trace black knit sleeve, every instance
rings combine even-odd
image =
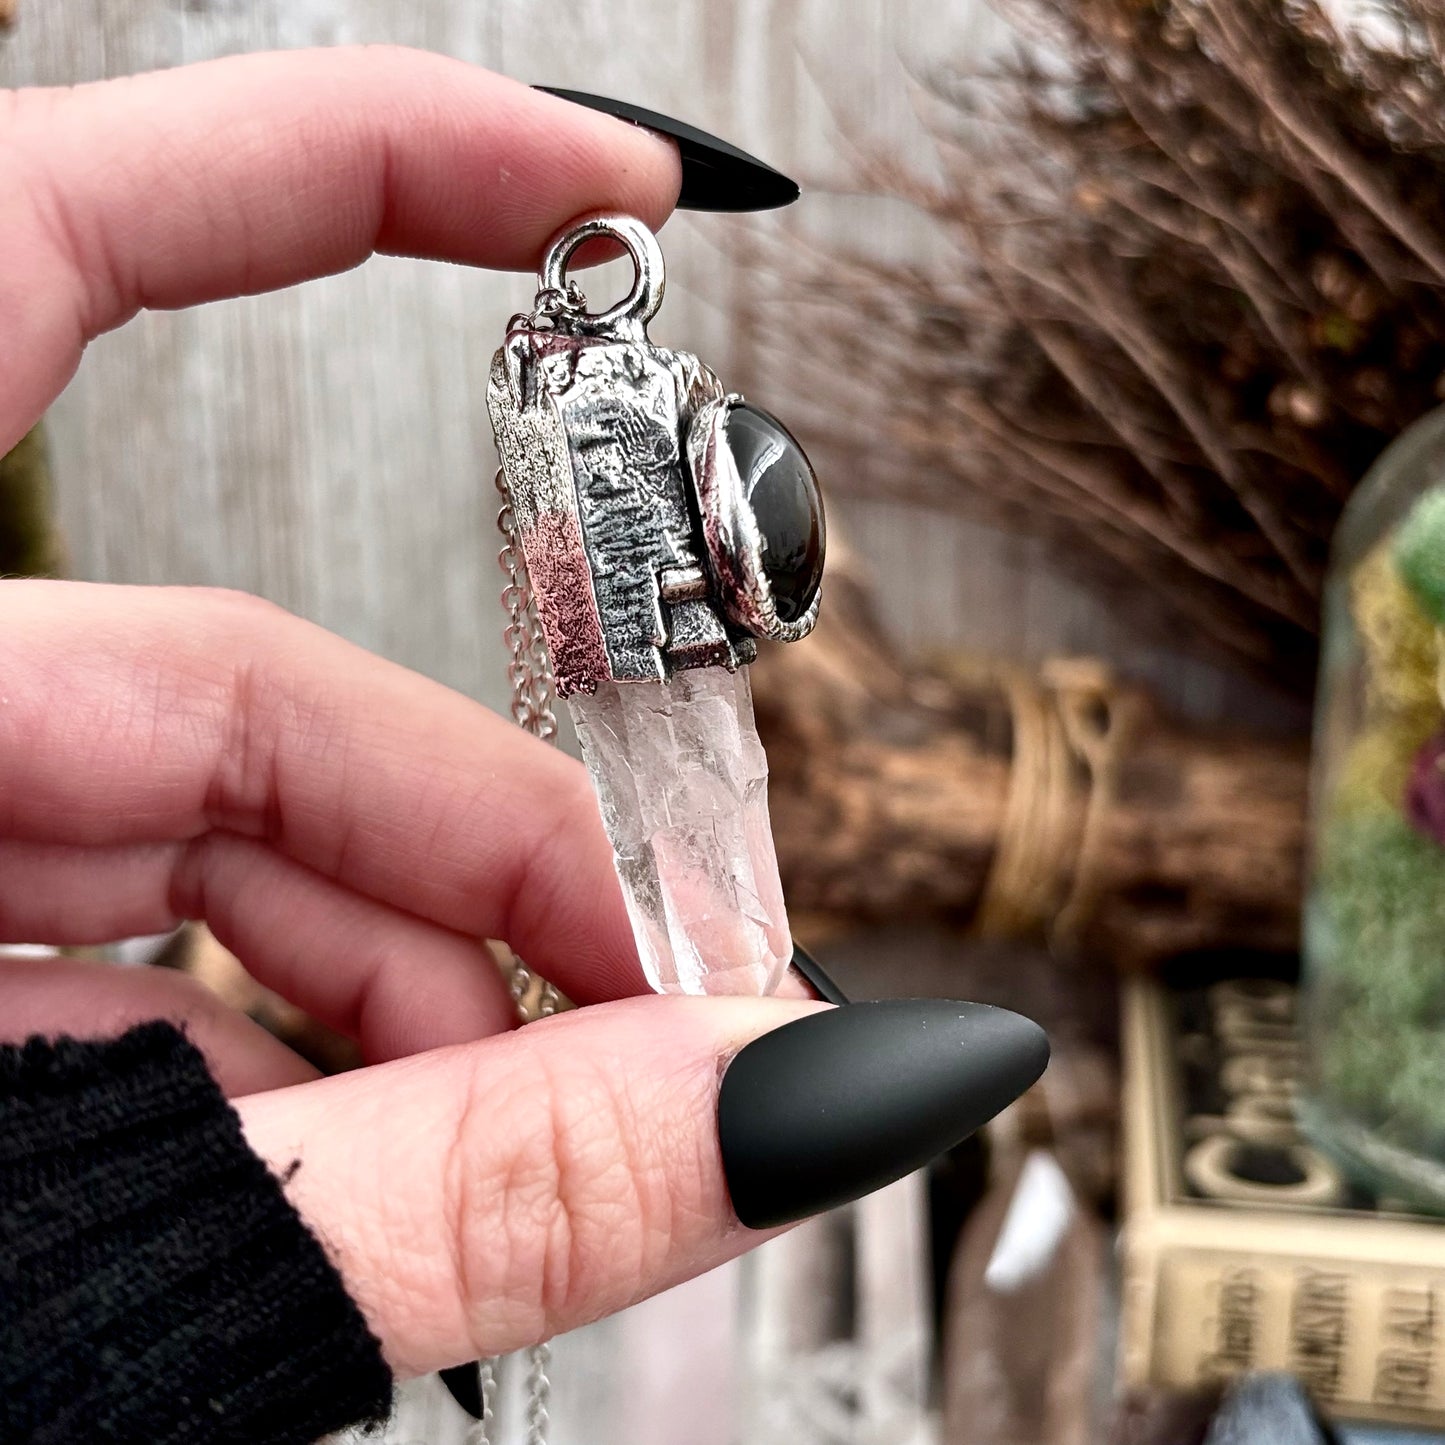
[[[278,1182],[246,1146],[239,1122],[193,1046],[173,1026],[154,1022],[107,1043],[35,1040],[0,1050],[0,1440],[7,1445],[73,1445],[80,1441],[117,1445],[301,1445],[345,1425],[385,1417],[393,1385],[379,1347],[322,1248],[288,1203]]]

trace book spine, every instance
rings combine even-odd
[[[1126,1228],[1121,1244],[1124,1296],[1120,1365],[1127,1385],[1190,1389],[1218,1382],[1248,1370],[1288,1370],[1300,1377],[1321,1404],[1343,1417],[1437,1427],[1445,1425],[1445,1272],[1397,1262],[1299,1258],[1201,1246],[1181,1240],[1143,1236]]]

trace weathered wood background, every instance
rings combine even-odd
[[[204,582],[248,588],[496,706],[504,703],[490,436],[482,401],[487,363],[505,318],[531,296],[528,280],[389,258],[307,288],[175,314],[146,315],[97,343],[51,418],[63,517],[79,574],[127,582]],[[845,234],[906,254],[934,244],[918,218],[850,194],[852,136],[927,155],[911,78],[944,59],[982,56],[1002,30],[973,0],[270,0],[17,0],[15,26],[0,37],[0,84],[66,84],[260,48],[384,41],[430,47],[525,78],[617,94],[694,120],[757,152],[809,184],[804,201],[787,212],[747,221],[681,216],[663,237],[672,273],[657,336],[699,352],[729,380],[789,416],[787,355],[807,338],[747,321],[742,303],[770,246]],[[879,577],[886,616],[906,643],[967,643],[1023,656],[1090,650],[1114,656],[1184,709],[1205,719],[1259,710],[1253,691],[1204,664],[1136,643],[1127,617],[1049,570],[1031,544],[953,518],[867,497],[868,484],[816,434],[804,438],[827,465],[831,515]]]

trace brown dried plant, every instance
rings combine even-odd
[[[1383,0],[1356,8],[1348,27],[1312,0],[1013,0],[1028,48],[988,74],[929,75],[929,122],[941,162],[935,174],[864,153],[868,189],[902,198],[931,215],[953,252],[941,269],[833,255],[808,292],[822,307],[816,404],[831,417],[888,409],[879,452],[901,459],[890,484],[1044,535],[1149,599],[1142,605],[1303,689],[1312,678],[1322,581],[1331,529],[1359,476],[1398,431],[1440,401],[1445,370],[1445,0]]]

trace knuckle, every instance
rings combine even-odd
[[[475,1091],[461,1114],[448,1175],[457,1186],[449,1190],[454,1257],[464,1307],[490,1335],[499,1330],[516,1342],[541,1339],[625,1305],[640,1294],[666,1254],[672,1231],[672,1203],[664,1169],[641,1158],[638,1143],[642,1117],[625,1081],[595,1063],[518,1037],[514,1042],[529,1055],[524,1065],[509,1070],[502,1090]]]
[[[190,599],[198,609],[202,610],[209,624],[238,638],[253,640],[293,620],[291,614],[277,604],[255,594],[238,589],[218,586],[201,586],[186,589]]]
[[[341,730],[342,719],[321,693],[309,687],[288,664],[299,620],[278,605],[249,593],[217,588],[193,589],[189,601],[211,655],[219,660],[220,683],[214,690],[214,753],[203,806],[209,826],[275,842],[285,840],[288,756],[325,756]]]
[[[86,223],[72,190],[60,182],[49,159],[58,127],[62,124],[73,90],[65,87],[38,87],[5,93],[0,108],[0,170],[14,217],[64,269],[74,284],[78,324],[87,336],[99,329],[98,316],[123,310],[124,283],[102,238]]]

